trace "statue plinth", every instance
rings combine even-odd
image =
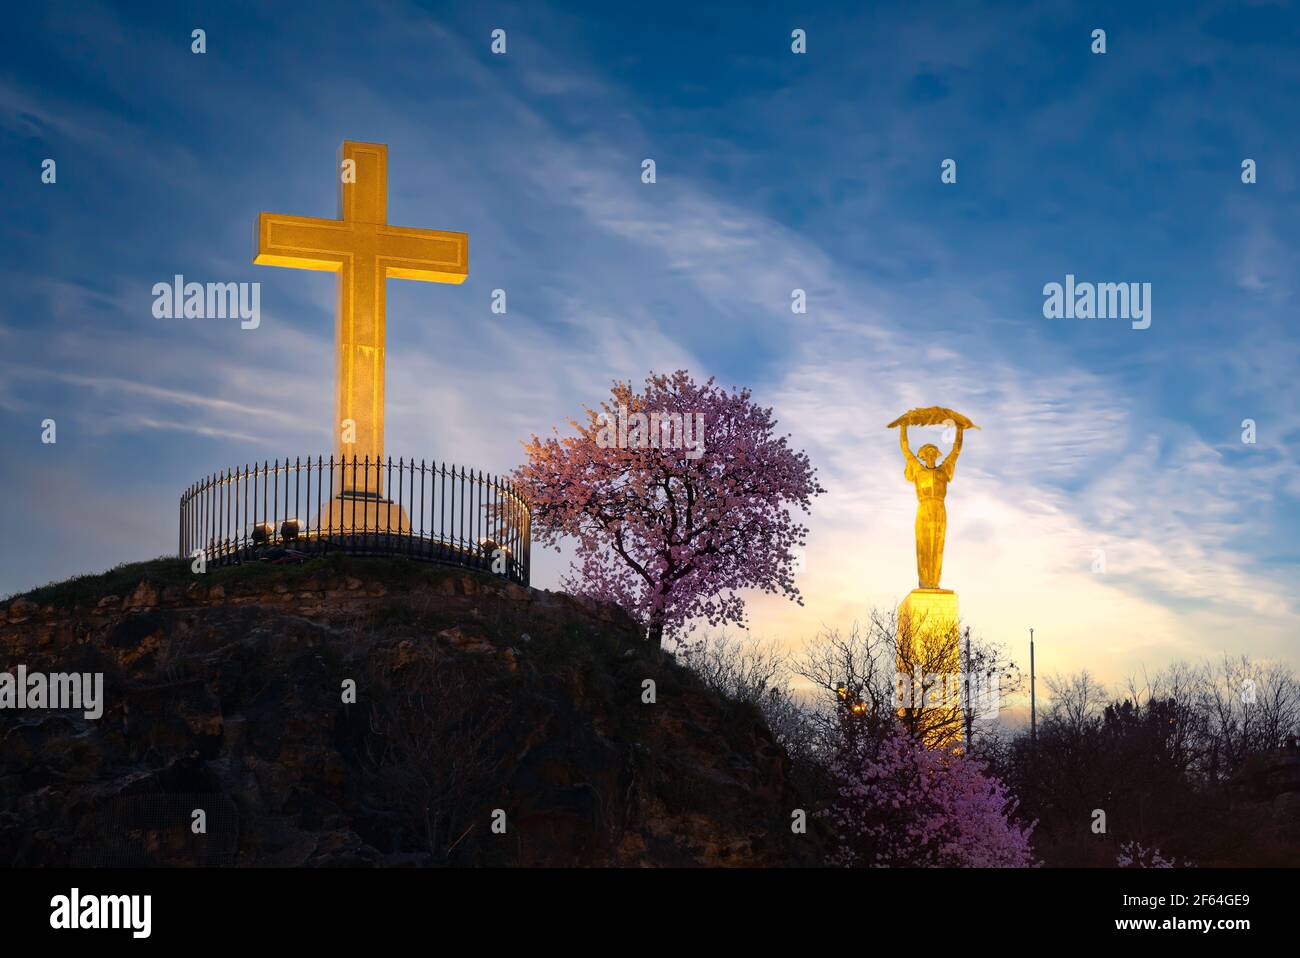
[[[961,671],[961,654],[957,634],[957,594],[951,589],[913,589],[902,602],[898,603],[898,672],[913,672],[919,665],[924,671],[955,674]]]
[[[950,694],[960,681],[961,665],[957,595],[953,590],[918,588],[909,593],[899,605],[897,615],[896,667],[901,697],[898,715],[906,721],[921,721],[922,712],[929,714],[923,725],[935,730],[927,735],[931,744],[949,745],[960,740],[961,706]]]
[[[897,616],[897,659],[899,672],[913,673],[919,665],[923,672],[957,674],[961,669],[958,635],[958,606],[956,593],[951,590],[918,588],[909,593],[899,605]]]
[[[912,591],[898,606],[898,616],[900,633],[906,630],[949,631],[955,629],[958,621],[957,595],[954,591],[945,589],[927,589],[919,588]]]

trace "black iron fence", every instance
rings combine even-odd
[[[318,457],[314,460],[277,461],[222,471],[194,484],[180,496],[180,556],[220,564],[289,555],[308,555],[338,552],[365,555],[393,555],[481,569],[525,585],[529,582],[530,510],[508,479],[443,463]]]

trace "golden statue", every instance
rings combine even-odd
[[[946,527],[945,499],[963,443],[965,429],[979,428],[962,415],[944,407],[914,408],[888,425],[900,427],[900,444],[905,460],[905,478],[915,486],[918,503],[915,528],[918,588],[911,591],[898,606],[897,673],[911,683],[900,703],[899,715],[911,730],[933,745],[950,745],[961,741],[961,703],[944,702],[924,704],[936,676],[958,676],[962,668],[958,630],[959,626],[957,594],[940,586]],[[952,449],[942,462],[938,462],[940,450],[927,442],[914,455],[908,444],[907,431],[909,425],[956,428]],[[917,690],[926,690],[919,700]]]
[[[912,409],[890,424],[889,428],[900,427],[900,445],[905,461],[905,478],[914,484],[918,501],[915,529],[918,584],[922,590],[939,590],[946,528],[945,498],[948,484],[953,479],[956,463],[962,448],[964,429],[977,427],[967,418],[949,409],[938,407]],[[937,462],[940,450],[932,444],[926,443],[914,455],[908,444],[907,429],[909,425],[945,425],[956,429],[955,441],[951,450],[941,463]]]

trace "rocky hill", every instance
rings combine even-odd
[[[103,715],[89,720],[80,712],[0,708],[0,863],[22,865],[426,865],[751,866],[816,862],[818,837],[791,835],[791,812],[801,805],[788,780],[788,761],[753,709],[710,693],[693,675],[638,639],[637,627],[619,610],[473,573],[396,560],[330,558],[295,564],[257,563],[193,575],[185,561],[162,559],[40,589],[0,606],[0,670],[104,673]],[[643,702],[645,680],[654,680],[655,703]]]

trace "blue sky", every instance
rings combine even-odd
[[[944,576],[976,630],[1010,645],[1034,625],[1048,671],[1087,667],[1106,678],[1227,650],[1296,661],[1300,411],[1295,249],[1300,210],[1300,10],[1289,4],[734,4],[318,4],[297,12],[240,4],[33,5],[14,14],[0,41],[0,276],[0,422],[3,428],[0,594],[174,549],[176,497],[199,475],[256,458],[329,452],[334,278],[252,265],[251,231],[258,210],[332,217],[335,151],[345,137],[389,144],[390,223],[469,232],[471,275],[463,286],[389,282],[388,451],[505,471],[520,460],[519,441],[600,399],[612,381],[680,367],[754,390],[822,471],[799,607],[757,597],[751,630],[792,643],[896,601],[913,586],[911,490],[904,484],[891,419],[913,405],[949,404],[985,427],[969,437],[951,494]],[[178,273],[198,282],[261,281],[262,324],[153,318],[151,286]],[[1043,286],[1070,273],[1085,281],[1152,283],[1152,324],[1043,318]],[[539,562],[534,584],[553,586],[564,563],[554,555]],[[58,421],[58,444],[40,443],[42,419]],[[488,49],[494,27],[508,31],[505,57]],[[807,290],[808,313],[791,314],[791,289]],[[507,290],[509,313],[490,312],[492,289]],[[808,54],[790,52],[792,29],[807,30]],[[190,53],[193,28],[207,30],[207,54]],[[939,182],[944,158],[957,160],[957,184]],[[1107,53],[1090,53],[1092,29],[1107,30]],[[57,160],[57,184],[41,184],[41,161]],[[1258,183],[1241,183],[1242,159],[1257,161]],[[1257,421],[1257,444],[1240,442],[1244,418]],[[656,160],[657,183],[640,182],[642,159]],[[1096,548],[1106,550],[1106,574],[1091,571]]]

